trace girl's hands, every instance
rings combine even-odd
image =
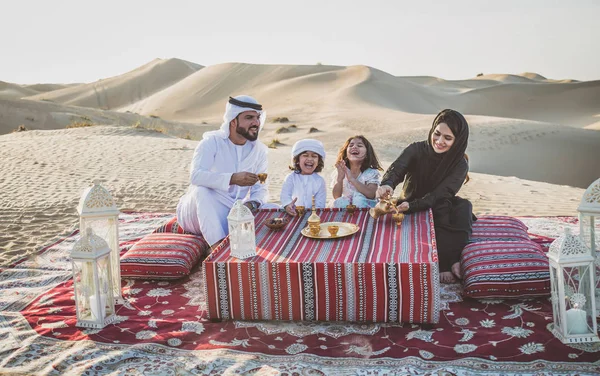
[[[335,166],[337,170],[337,181],[341,183],[346,176],[347,174],[347,170],[348,170],[344,161],[343,160],[339,160],[341,161],[336,162]]]

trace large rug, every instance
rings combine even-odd
[[[438,325],[262,322],[235,321],[213,322],[207,320],[200,265],[191,276],[175,282],[130,280],[123,281],[125,304],[118,307],[116,322],[101,330],[76,328],[69,253],[78,236],[77,231],[71,231],[45,247],[36,255],[0,272],[0,373],[11,374],[61,375],[67,374],[156,375],[259,374],[290,375],[519,374],[525,375],[562,374],[600,374],[600,344],[564,345],[549,332],[552,314],[548,299],[522,300],[473,300],[460,298],[460,285],[445,286],[442,290],[443,311]],[[120,230],[123,252],[173,214],[138,214],[122,214]],[[553,218],[520,218],[529,226],[531,238],[545,246],[566,227],[578,228],[576,218],[557,217]]]

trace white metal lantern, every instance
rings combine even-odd
[[[594,295],[595,285],[595,273],[594,258],[589,250],[578,236],[572,235],[567,228],[564,234],[555,240],[551,245],[548,253],[551,279],[551,297],[554,321],[552,333],[564,343],[596,342],[600,340],[597,334],[596,312]]]
[[[596,267],[595,271],[596,275],[596,290],[595,294],[596,306],[596,314],[600,317],[600,251],[599,247],[600,239],[600,233],[597,233],[596,227],[600,222],[600,179],[598,179],[590,185],[584,193],[578,208],[580,229],[580,236],[585,245],[591,250],[591,254],[597,259],[595,261]]]
[[[100,185],[99,180],[94,180],[93,185],[85,189],[80,199],[77,209],[80,216],[80,231],[91,227],[95,234],[105,240],[109,247],[111,252],[112,276],[113,295],[118,303],[122,303],[120,265],[119,226],[118,217],[120,213],[112,196],[107,189]]]
[[[74,287],[74,292],[77,320],[76,326],[92,328],[102,328],[114,321],[116,317],[112,284],[111,251],[106,242],[100,237],[94,234],[89,227],[82,236],[80,240],[76,242],[71,252]]]
[[[230,247],[231,251],[231,256],[241,259],[256,256],[255,226],[254,221],[254,217],[249,209],[238,199],[234,204],[227,218],[228,222]]]
[[[593,254],[598,250],[598,246],[597,242],[600,241],[600,234],[595,234],[595,226],[600,219],[600,179],[598,179],[589,186],[585,192],[578,208],[580,227],[580,235],[585,244],[591,249]]]

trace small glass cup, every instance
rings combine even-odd
[[[261,173],[257,174],[258,179],[261,184],[264,184],[268,176],[268,174],[266,173]]]
[[[309,233],[313,236],[319,236],[320,232],[320,226],[309,226]]]
[[[306,210],[304,206],[296,206],[295,208],[298,216],[303,216],[306,212]]]
[[[337,235],[339,228],[339,226],[335,225],[329,225],[327,229],[331,236],[331,237],[335,237]]]

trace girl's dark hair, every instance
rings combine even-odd
[[[336,162],[343,160],[348,168],[350,168],[350,163],[347,157],[347,149],[350,143],[354,139],[361,139],[365,146],[367,150],[366,156],[361,166],[361,172],[365,171],[366,169],[371,168],[383,171],[379,161],[371,144],[363,135],[355,135],[347,139],[344,144],[339,150],[337,157]]]
[[[303,152],[294,157],[293,158],[292,163],[293,165],[288,168],[293,171],[295,173],[299,174],[301,173],[301,169],[299,165],[299,161],[300,155],[301,155],[306,152]],[[314,173],[318,173],[322,171],[324,167],[324,162],[322,157],[317,152],[318,158],[318,162],[317,166],[314,171]]]

